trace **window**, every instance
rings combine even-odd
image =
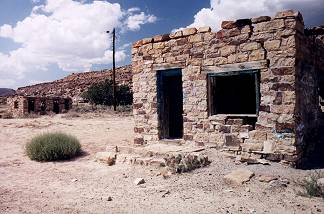
[[[19,102],[18,101],[14,101],[14,108],[17,109],[19,108]]]
[[[256,115],[258,114],[260,95],[259,84],[259,72],[256,70],[251,70],[247,71],[231,72],[211,73],[207,77],[208,85],[208,107],[209,115],[225,114],[228,115]]]

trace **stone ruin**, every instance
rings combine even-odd
[[[277,13],[275,17],[262,16],[255,18],[223,22],[220,31],[212,33],[209,27],[183,29],[176,32],[143,39],[134,43],[132,50],[132,61],[135,131],[134,144],[148,144],[157,143],[163,140],[176,140],[182,143],[201,145],[212,145],[244,159],[265,159],[273,161],[281,161],[298,167],[302,166],[320,145],[318,139],[320,122],[323,117],[324,79],[324,27],[305,29],[302,15],[295,11],[290,10]]]
[[[63,98],[64,97],[51,97],[21,96],[12,96],[7,98],[7,103],[9,107],[9,108],[8,112],[12,114],[13,117],[23,117],[30,114],[36,114],[43,115],[47,114],[52,113],[52,112],[57,114],[66,112],[72,108],[72,99],[67,97]]]

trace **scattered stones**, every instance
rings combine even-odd
[[[273,176],[267,175],[260,175],[258,178],[258,179],[260,182],[264,182],[268,183],[274,180],[277,180],[278,178]]]
[[[289,182],[287,179],[276,179],[278,180],[273,180],[269,182],[269,187],[267,188],[272,189],[277,189],[284,188],[288,186]]]
[[[179,155],[168,155],[168,156],[164,158],[166,162],[166,166],[168,166],[171,171],[175,173],[180,173],[189,172],[197,168],[208,166],[211,162],[209,161],[207,156],[199,155],[193,155],[189,154],[185,155],[177,154]]]
[[[145,180],[142,178],[136,178],[134,181],[135,186],[136,185],[140,185],[145,183]]]
[[[106,152],[98,152],[96,155],[95,159],[100,162],[105,163],[109,166],[111,166],[115,164],[116,163],[117,155],[116,153]]]
[[[254,172],[251,171],[247,169],[239,168],[224,176],[224,179],[227,184],[236,185],[241,185],[247,182],[255,175]]]

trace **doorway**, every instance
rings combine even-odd
[[[31,98],[29,98],[28,101],[28,113],[35,112],[35,100]]]
[[[53,112],[57,114],[61,113],[60,112],[59,100],[54,100],[53,103]]]
[[[182,79],[182,74],[181,69],[172,69],[170,70],[158,71],[157,76],[157,85],[158,101],[159,123],[159,134],[160,139],[178,139],[183,137],[183,102]]]

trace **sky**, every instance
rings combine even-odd
[[[62,78],[72,73],[103,69],[112,67],[112,36],[106,33],[116,27],[117,39],[117,44],[116,58],[118,66],[126,65],[131,63],[131,44],[140,39],[160,34],[164,34],[180,28],[210,26],[215,31],[219,30],[222,20],[233,20],[241,18],[247,18],[265,15],[273,16],[278,10],[293,9],[301,11],[304,17],[305,25],[309,27],[324,24],[324,0],[0,0],[0,87],[15,88],[38,83],[51,81]]]

